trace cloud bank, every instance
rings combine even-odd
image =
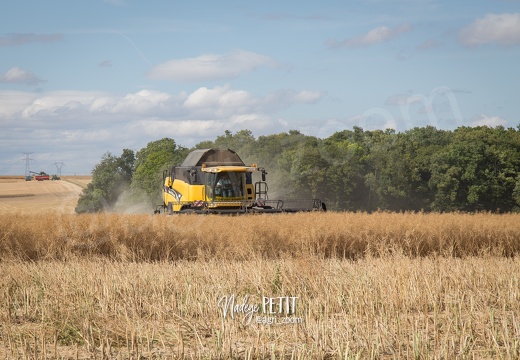
[[[471,123],[471,126],[487,126],[491,127],[504,126],[504,127],[508,125],[507,121],[497,116],[478,115],[480,116],[478,116],[474,117]]]
[[[212,54],[207,54],[192,58],[178,59],[165,62],[154,66],[147,74],[150,79],[155,80],[165,80],[187,82],[195,82],[200,81],[230,79],[235,78],[243,74],[264,66],[271,67],[275,67],[279,66],[276,61],[267,56],[252,52],[237,50],[224,55]]]
[[[23,173],[23,169],[17,160],[22,152],[36,151],[42,159],[47,156],[49,164],[59,160],[69,165],[67,171],[72,171],[72,164],[78,164],[82,168],[73,172],[88,173],[106,151],[118,153],[124,148],[137,149],[144,147],[150,141],[166,137],[174,138],[180,145],[192,146],[203,140],[213,139],[226,130],[234,132],[246,128],[257,134],[269,134],[290,130],[276,117],[278,112],[296,105],[312,104],[321,100],[324,95],[319,92],[307,90],[282,90],[261,96],[226,85],[211,88],[201,87],[190,93],[182,92],[175,94],[146,89],[120,96],[102,92],[70,91],[56,91],[41,93],[14,91],[0,91],[0,152],[6,157],[11,157],[11,165],[0,162],[0,173]]]
[[[504,13],[502,14],[488,14],[482,18],[477,19],[473,22],[462,29],[459,33],[459,39],[461,43],[467,46],[474,46],[492,43],[497,43],[504,46],[511,46],[520,44],[520,13]]]

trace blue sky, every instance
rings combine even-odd
[[[479,125],[515,127],[520,123],[520,0],[439,1],[435,0],[269,1],[200,1],[196,2],[117,0],[5,0],[0,13],[0,174],[23,174],[25,169],[22,153],[31,152],[31,170],[56,173],[55,162],[64,162],[62,174],[88,174],[106,151],[119,156],[124,148],[138,150],[151,141],[166,137],[174,138],[178,144],[189,147],[203,140],[211,140],[229,130],[250,129],[256,137],[296,129],[306,134],[325,138],[337,131],[358,126],[368,130],[391,128],[402,131],[418,126],[430,125],[444,129]]]

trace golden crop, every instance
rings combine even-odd
[[[171,216],[127,215],[106,213],[93,215],[49,214],[28,215],[16,214],[0,214],[0,258],[17,258],[25,260],[52,259],[67,259],[79,256],[99,256],[114,260],[149,261],[165,261],[207,259],[245,260],[255,258],[274,259],[292,257],[316,256],[326,258],[358,259],[367,256],[385,256],[391,254],[401,254],[413,257],[420,257],[436,255],[457,257],[486,255],[515,256],[520,250],[520,214],[495,215],[491,214],[458,214],[336,213],[331,212],[244,216],[190,215]]]
[[[124,359],[224,358],[518,358],[520,354],[520,264],[518,254],[520,247],[520,215],[464,214],[307,213],[297,214],[238,216],[159,216],[108,214],[86,215],[0,215],[0,358]],[[242,324],[242,314],[224,318],[218,299],[234,294],[241,301],[248,295],[252,304],[261,304],[263,297],[298,297],[298,306],[294,314],[302,322],[280,325]]]

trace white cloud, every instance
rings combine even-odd
[[[17,112],[29,106],[34,100],[37,96],[37,94],[24,92],[20,91],[14,91],[10,90],[8,91],[0,91],[0,124],[7,119],[12,115]]]
[[[261,97],[256,96],[244,90],[235,89],[228,85],[210,88],[202,87],[197,89],[190,94],[184,92],[174,95],[163,92],[145,89],[122,96],[118,96],[99,92],[65,91],[58,91],[41,94],[18,92],[0,92],[0,105],[11,105],[2,109],[5,117],[18,117],[35,120],[40,119],[72,119],[80,112],[87,116],[92,123],[96,118],[115,117],[123,117],[128,120],[145,118],[192,119],[227,119],[234,115],[256,113],[269,114],[296,104],[311,104],[320,100],[323,96],[322,92],[303,90],[304,91],[283,90]],[[13,96],[18,100],[12,101]]]
[[[131,124],[127,128],[128,133],[144,135],[153,139],[168,137],[174,138],[180,145],[194,145],[194,143],[205,139],[213,140],[216,136],[221,134],[226,130],[236,131],[242,129],[248,129],[254,132],[273,126],[274,122],[269,116],[258,114],[240,114],[227,119],[210,119],[206,120],[194,119],[178,120],[174,121],[162,119],[144,119]],[[185,141],[191,142],[191,144],[186,143]]]
[[[500,117],[496,116],[479,115],[475,117],[471,123],[471,126],[489,126],[487,127],[507,126],[508,122]]]
[[[194,109],[197,108],[220,107],[220,108],[239,107],[246,105],[251,105],[253,101],[252,97],[253,96],[246,91],[233,89],[228,85],[209,89],[205,87],[201,87],[188,96],[184,104],[185,107]]]
[[[239,50],[224,55],[212,54],[207,54],[192,58],[180,59],[168,61],[155,66],[148,72],[148,76],[152,79],[157,80],[165,80],[190,82],[225,79],[235,78],[243,74],[263,66],[275,67],[278,66],[277,62],[270,57],[256,53]]]
[[[165,137],[166,136],[174,138],[180,141],[180,137],[189,136],[201,136],[208,135],[212,132],[220,133],[221,128],[220,123],[215,120],[183,120],[172,122],[172,121],[157,119],[143,119],[145,120],[138,121],[128,127],[133,132],[143,133],[155,138]]]
[[[329,47],[334,48],[350,47],[361,46],[365,46],[387,42],[407,32],[411,31],[412,27],[408,24],[405,24],[392,28],[385,26],[381,26],[373,29],[369,31],[365,34],[360,36],[351,37],[341,41],[332,40],[328,42]]]
[[[34,85],[45,81],[42,80],[31,72],[27,70],[23,69],[19,67],[13,67],[8,70],[5,74],[0,77],[0,82],[9,83],[18,83],[30,85]]]
[[[68,119],[67,115],[82,110],[101,94],[96,92],[70,91],[55,91],[47,93],[39,94],[25,93],[25,97],[33,99],[32,100],[31,104],[20,109],[11,108],[11,116],[15,115],[18,111],[22,119],[42,119],[50,117],[59,119],[61,118]],[[22,96],[23,92],[18,94]]]
[[[102,92],[60,91],[41,93],[0,91],[0,173],[12,173],[11,168],[20,168],[19,173],[23,173],[23,166],[17,167],[6,158],[17,159],[20,153],[29,151],[46,152],[56,160],[64,160],[68,166],[67,171],[87,174],[107,150],[118,155],[124,148],[137,149],[142,148],[150,141],[165,137],[173,137],[180,145],[191,146],[202,140],[212,140],[226,130],[235,131],[247,128],[257,135],[274,133],[289,130],[280,126],[281,122],[276,115],[278,111],[300,104],[312,104],[322,98],[321,92],[285,90],[259,97],[250,92],[225,86],[211,88],[202,87],[190,93],[183,92],[172,94],[146,89],[121,96]]]
[[[167,93],[145,89],[134,93],[128,94],[121,98],[114,98],[104,109],[114,114],[123,114],[128,115],[135,114],[147,116],[151,113],[155,115],[172,110],[176,102],[176,97]]]
[[[319,91],[302,91],[286,90],[282,90],[268,95],[260,101],[266,106],[268,106],[273,109],[280,109],[285,107],[289,104],[311,104],[315,103],[323,98],[324,94]]]
[[[290,106],[294,104],[311,104],[320,100],[323,96],[322,92],[314,91],[306,91],[282,90],[269,94],[264,97],[257,97],[247,91],[234,89],[229,85],[211,88],[201,87],[188,96],[182,107],[204,118],[210,118],[214,117],[223,118],[228,118],[238,114],[263,113],[271,113]]]
[[[459,40],[465,45],[472,46],[490,43],[497,43],[506,46],[510,46],[520,44],[520,13],[505,13],[501,14],[488,14],[483,18],[476,19],[475,21],[462,29],[459,34]]]
[[[315,91],[302,91],[295,93],[292,97],[294,102],[298,102],[310,104],[310,103],[314,103],[318,101],[322,98],[323,94],[321,92]]]

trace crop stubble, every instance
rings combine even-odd
[[[520,243],[519,215],[466,214],[322,213],[240,216],[164,216],[111,214],[75,215],[54,213],[36,215],[0,214],[0,322],[6,325],[0,327],[1,355],[15,358],[23,356],[81,358],[104,355],[110,358],[257,357],[354,357],[358,355],[377,358],[426,357],[436,358],[469,357],[487,358],[506,357],[514,358],[520,356],[520,264],[517,259]],[[261,302],[262,296],[298,296],[298,306],[295,315],[302,318],[301,324],[271,325],[241,324],[242,313],[235,318],[223,318],[218,299],[233,294],[241,301],[247,294],[253,302]]]

